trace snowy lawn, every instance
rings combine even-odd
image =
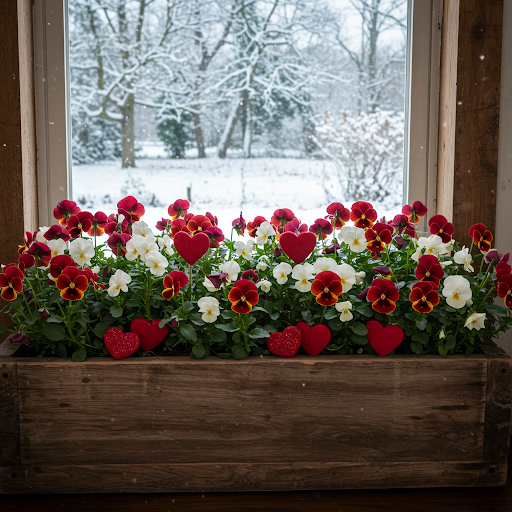
[[[168,218],[167,207],[177,199],[187,199],[187,188],[191,193],[191,212],[198,214],[210,212],[218,217],[221,228],[228,237],[232,220],[238,217],[241,210],[246,221],[253,220],[256,215],[264,215],[268,220],[276,208],[289,208],[304,222],[310,225],[318,218],[326,216],[326,206],[335,200],[350,208],[352,202],[342,195],[333,163],[328,161],[291,158],[234,158],[220,159],[214,156],[203,159],[185,159],[153,158],[158,155],[151,150],[151,158],[138,158],[136,169],[127,170],[121,168],[120,161],[106,161],[94,164],[73,166],[73,199],[84,209],[94,212],[101,210],[108,214],[117,210],[116,203],[127,195],[134,195],[147,209],[143,219],[153,228],[161,217]],[[391,218],[398,210],[385,210],[374,204],[379,214]],[[396,199],[400,204],[401,184],[397,184]]]

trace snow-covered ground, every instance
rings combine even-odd
[[[152,228],[161,217],[168,218],[167,207],[177,199],[187,199],[190,190],[191,213],[200,214],[210,212],[218,217],[221,228],[228,237],[232,221],[242,213],[246,221],[253,220],[256,215],[264,215],[268,220],[276,208],[290,208],[304,223],[311,224],[318,218],[326,215],[326,207],[333,201],[341,202],[350,208],[351,202],[343,197],[333,163],[325,160],[289,158],[232,158],[220,159],[213,155],[203,159],[191,158],[176,160],[166,158],[161,147],[145,145],[145,158],[138,158],[136,169],[122,169],[120,161],[106,161],[93,164],[73,166],[73,198],[82,208],[93,213],[100,210],[108,214],[117,211],[116,204],[123,196],[134,195],[146,208],[144,219]],[[398,210],[385,210],[374,204],[380,216],[392,217]],[[400,202],[401,184],[397,184],[397,202]]]

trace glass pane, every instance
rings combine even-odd
[[[259,214],[269,219],[276,208],[289,208],[307,225],[326,215],[326,206],[335,201],[349,206],[358,199],[372,202],[380,215],[391,216],[402,203],[404,120],[404,96],[407,0],[80,0],[69,0],[70,52],[73,147],[73,197],[84,210],[115,212],[117,203],[123,196],[132,195],[147,207],[144,219],[152,228],[161,217],[168,217],[167,207],[178,199],[189,199],[192,213],[213,212],[226,235],[241,210],[247,222]]]

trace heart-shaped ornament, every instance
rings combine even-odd
[[[301,330],[298,327],[290,326],[285,328],[283,332],[275,332],[271,333],[266,342],[269,350],[274,354],[281,357],[294,357],[300,347],[302,338]]]
[[[150,351],[163,341],[166,337],[168,333],[168,328],[166,324],[161,329],[159,326],[160,319],[153,320],[150,324],[148,320],[142,318],[138,318],[133,320],[130,327],[132,332],[137,334],[140,338],[140,347],[146,352]]]
[[[279,240],[282,251],[288,256],[297,264],[299,264],[306,260],[313,251],[315,249],[317,240],[315,234],[311,232],[305,232],[298,235],[291,231],[287,231],[280,235]]]
[[[130,356],[137,351],[140,346],[140,337],[134,332],[124,333],[123,330],[117,327],[111,327],[104,333],[104,340],[106,348],[114,359],[122,359]]]
[[[302,347],[309,356],[317,356],[328,344],[331,338],[331,330],[325,325],[321,324],[317,325],[312,328],[302,321],[296,325],[301,330],[302,336]]]
[[[389,325],[384,328],[379,321],[371,320],[366,325],[368,331],[367,336],[369,343],[379,356],[384,356],[386,355],[398,347],[402,342],[404,335],[403,331],[398,325]]]
[[[208,250],[210,246],[210,239],[206,233],[197,233],[196,235],[192,236],[183,231],[180,231],[175,234],[173,239],[174,247],[178,253],[185,261],[191,265],[195,264]]]

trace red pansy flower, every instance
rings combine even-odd
[[[258,302],[259,298],[256,285],[251,281],[246,279],[242,279],[235,282],[227,297],[232,304],[231,309],[235,312],[241,314],[249,313]]]
[[[362,201],[358,201],[353,204],[351,209],[350,218],[354,223],[356,227],[363,228],[372,227],[374,222],[377,220],[377,212],[370,203]]]
[[[253,281],[254,283],[258,282],[259,278],[258,274],[252,269],[251,269],[244,271],[241,275],[241,279],[247,279]]]
[[[392,281],[385,279],[375,279],[368,290],[366,297],[368,301],[372,303],[372,308],[377,312],[386,314],[392,312],[396,307],[396,302],[399,297],[399,293],[395,285]]]
[[[389,224],[394,227],[397,233],[400,234],[404,233],[409,236],[414,237],[415,233],[415,229],[413,225],[409,221],[407,215],[400,214],[395,216]]]
[[[224,272],[220,272],[222,273],[218,273],[210,274],[206,276],[215,288],[219,289],[223,283],[227,285],[229,274],[228,274]]]
[[[430,313],[439,302],[439,296],[436,284],[430,281],[421,281],[414,284],[408,298],[412,303],[413,309],[420,313]]]
[[[115,232],[127,232],[129,228],[129,221],[131,222],[130,215],[126,216],[125,214],[110,214],[107,219],[107,223],[103,227],[104,231],[107,235],[111,235]]]
[[[55,279],[57,279],[64,269],[69,266],[77,266],[77,262],[76,264],[69,255],[63,254],[65,255],[60,255],[56,256],[51,259],[50,264],[49,272],[51,276]]]
[[[324,306],[329,306],[336,303],[343,290],[340,276],[332,271],[323,271],[316,276],[311,287],[311,292],[316,298],[316,302]]]
[[[12,301],[17,298],[17,294],[22,292],[23,288],[22,282],[24,275],[23,271],[15,264],[12,264],[5,267],[4,272],[0,274],[0,294],[1,298],[7,301]]]
[[[46,240],[50,240],[61,239],[66,242],[70,240],[71,236],[68,230],[60,225],[61,224],[57,224],[51,226],[43,235]],[[71,215],[70,219],[73,217]]]
[[[23,240],[24,244],[23,245],[19,245],[18,254],[23,254],[29,248],[31,244],[35,239],[37,232],[32,233],[27,231],[25,234],[26,235]]]
[[[108,238],[107,243],[110,248],[115,256],[123,256],[127,253],[126,244],[131,238],[130,234],[125,233],[119,233],[115,232]]]
[[[71,215],[77,214],[81,211],[74,201],[67,200],[63,200],[58,203],[53,212],[54,217],[58,220],[61,225],[65,226],[67,225],[67,221]]]
[[[210,221],[212,224],[212,226],[217,226],[218,224],[218,218],[211,213],[210,212],[206,212],[205,215]]]
[[[444,216],[440,215],[435,215],[428,222],[430,229],[431,234],[437,235],[441,238],[443,243],[448,243],[452,238],[454,231],[454,225],[448,221]]]
[[[191,233],[187,226],[187,224],[185,220],[181,218],[177,218],[172,221],[171,226],[171,237],[174,237],[175,234],[180,231],[183,231],[187,233]]]
[[[492,248],[491,243],[493,239],[491,232],[487,229],[485,225],[481,223],[477,223],[469,228],[468,233],[472,238],[475,245],[477,245],[480,251],[485,252],[489,251]]]
[[[295,216],[291,210],[286,208],[284,208],[275,210],[270,222],[273,226],[278,227],[284,227],[288,222],[292,220]]]
[[[128,196],[121,200],[117,203],[118,213],[125,215],[127,217],[130,224],[139,220],[143,216],[145,212],[145,208],[142,204],[138,202],[136,198],[132,196]]]
[[[75,239],[81,237],[83,232],[87,232],[91,229],[94,216],[90,212],[82,211],[75,215],[70,216],[67,224],[67,228],[71,237]]]
[[[336,254],[336,251],[340,249],[341,248],[340,244],[336,241],[328,247],[322,250],[322,253],[325,254]]]
[[[287,231],[293,232],[298,235],[301,233],[309,231],[308,230],[308,228],[307,224],[301,222],[298,218],[294,218],[284,226],[283,232],[289,232]]]
[[[266,219],[262,216],[256,216],[253,222],[248,222],[247,227],[249,236],[253,237],[254,239],[256,236],[256,232],[258,228],[264,222],[266,222]]]
[[[332,233],[333,229],[332,225],[329,221],[325,219],[320,218],[315,220],[314,224],[309,227],[309,231],[314,233],[319,240],[325,239],[328,235]]]
[[[156,226],[154,227],[160,231],[164,231],[169,232],[171,226],[172,220],[170,219],[166,219],[162,217],[161,221],[157,221]]]
[[[98,282],[98,275],[88,268],[84,268],[84,272],[86,275],[89,281],[93,286],[95,291],[98,291],[99,289],[104,290],[106,289],[106,286],[101,283]]]
[[[46,244],[38,242],[33,242],[25,254],[29,254],[33,256],[35,260],[35,264],[39,267],[47,267],[49,262],[51,258],[51,250]]]
[[[74,301],[82,299],[89,282],[85,272],[73,266],[67,266],[62,272],[57,279],[56,283],[57,287],[61,292],[60,294],[63,299]]]
[[[168,213],[173,220],[180,217],[185,217],[190,206],[189,202],[183,199],[179,199],[168,207]]]
[[[427,207],[419,201],[414,201],[412,207],[408,205],[403,206],[402,213],[407,216],[409,221],[415,223],[419,222],[419,219],[424,216],[427,212]]]
[[[240,212],[240,217],[232,221],[232,227],[236,232],[238,235],[242,236],[244,235],[244,231],[246,227],[246,223],[242,215],[242,212]]]
[[[443,269],[438,260],[435,256],[427,254],[420,257],[418,263],[415,273],[416,278],[420,281],[429,281],[433,282],[438,286],[444,274]]]
[[[512,274],[507,274],[502,276],[498,286],[498,293],[497,291],[499,297],[504,299],[505,306],[508,308],[512,308]]]
[[[350,218],[350,212],[343,204],[336,202],[329,204],[326,210],[328,214],[327,218],[331,220],[331,223],[335,229],[340,229]]]
[[[373,225],[373,227],[367,229],[365,233],[365,237],[367,241],[366,247],[373,253],[379,253],[383,251],[387,245],[391,243],[392,239],[393,227],[387,224],[379,222]]]
[[[164,276],[163,281],[164,289],[162,295],[166,300],[170,300],[174,296],[179,294],[180,288],[182,288],[188,284],[188,278],[185,273],[180,271],[175,270]]]
[[[91,226],[88,231],[89,236],[102,236],[104,233],[104,228],[108,221],[107,216],[104,212],[98,211],[94,215]]]
[[[487,264],[491,264],[496,265],[500,262],[508,262],[510,257],[510,253],[506,253],[504,256],[495,249],[492,249],[486,253],[484,257],[484,259]]]
[[[206,216],[202,215],[195,215],[188,221],[187,226],[188,230],[193,234],[201,232],[207,229],[212,227],[212,223],[210,221]]]
[[[35,257],[30,254],[27,253],[29,252],[25,252],[21,254],[20,254],[18,258],[18,263],[20,267],[21,268],[25,269],[33,267],[35,263]]]
[[[212,226],[212,227],[205,229],[203,232],[209,236],[210,240],[210,248],[217,248],[220,246],[220,242],[222,242],[225,238],[224,234],[220,228],[216,226]]]
[[[503,275],[512,274],[512,267],[507,263],[503,261],[502,261],[496,265],[496,278],[498,283]]]

